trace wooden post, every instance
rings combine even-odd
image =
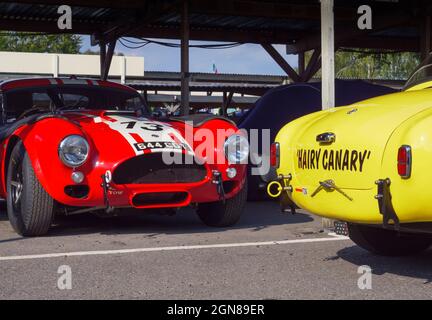
[[[106,41],[101,39],[99,42],[100,50],[100,76],[101,80],[106,80],[108,77],[109,72],[111,64],[112,58],[113,57],[116,44],[117,40],[113,40],[108,43],[108,51],[107,48]]]
[[[230,106],[233,99],[234,92],[229,92],[228,94],[225,90],[223,93],[223,101],[222,110],[222,114],[225,118],[228,114],[227,113],[227,111]]]
[[[335,65],[334,56],[334,23],[333,0],[321,0],[321,52],[322,64],[321,68],[322,72],[322,110],[335,107],[335,76],[334,63]],[[322,218],[322,227],[326,229],[332,228],[334,223],[332,219]]]
[[[110,68],[115,49],[116,44],[116,40],[113,40],[108,43],[108,49],[106,52],[106,54],[104,64],[104,71],[103,75],[102,80],[107,80],[109,73]]]
[[[431,47],[431,18],[430,16],[426,16],[420,23],[420,39],[421,59],[422,61],[427,58],[432,48]]]
[[[146,90],[144,90],[143,95],[144,100],[147,106],[148,107],[149,107],[148,102],[148,91]]]
[[[321,68],[322,72],[322,109],[328,109],[335,106],[335,72],[334,68],[335,64],[334,43],[334,23],[333,0],[321,0],[321,37],[322,59],[322,64]]]
[[[305,71],[305,52],[301,52],[299,53],[298,54],[298,74],[303,80],[303,76]]]
[[[227,96],[227,92],[225,91],[223,91],[223,97],[222,108],[221,112],[220,112],[222,116],[226,116],[226,112]]]
[[[104,73],[105,75],[105,70],[106,52],[106,45],[104,40],[102,39],[101,38],[99,42],[100,52],[100,77],[103,81]]]
[[[189,80],[190,76],[189,71],[189,36],[190,30],[189,25],[188,0],[183,0],[181,18],[181,81],[181,95],[182,115],[189,115],[189,97],[190,93],[189,86]]]

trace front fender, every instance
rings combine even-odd
[[[71,174],[73,169],[63,164],[58,155],[58,147],[62,139],[69,135],[74,134],[80,135],[86,138],[90,146],[90,156],[86,163],[80,167],[80,171],[89,172],[92,168],[91,162],[95,161],[94,147],[91,140],[79,126],[65,119],[59,118],[47,118],[22,127],[17,130],[14,135],[21,139],[30,158],[33,168],[38,179],[41,184],[50,196],[58,201],[63,196],[63,190],[59,190],[59,186],[66,185],[71,183]]]
[[[225,157],[224,146],[225,141],[228,136],[234,133],[243,134],[237,127],[230,122],[223,119],[216,118],[206,122],[194,129],[194,134],[195,138],[193,142],[193,147],[195,151],[204,149],[205,159],[211,171],[216,170],[221,173],[223,181],[231,181],[235,183],[235,187],[230,190],[227,195],[227,199],[238,193],[243,187],[245,183],[247,166],[246,164],[229,164]],[[237,175],[234,179],[230,179],[227,175],[227,169],[230,167],[236,169]],[[206,140],[210,137],[213,137],[214,141]],[[211,154],[207,154],[207,150],[211,152]],[[203,130],[201,135],[199,130]]]

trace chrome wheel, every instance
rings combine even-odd
[[[20,208],[20,204],[22,196],[23,189],[22,166],[21,164],[17,164],[13,167],[12,171],[12,175],[10,183],[10,190],[12,203],[14,211],[19,210]]]
[[[20,201],[21,196],[22,192],[22,187],[23,189],[22,183],[15,181],[11,181],[12,191],[12,195],[13,203],[16,204]]]

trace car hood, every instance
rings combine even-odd
[[[117,163],[121,160],[148,153],[163,152],[167,151],[193,154],[193,150],[190,144],[184,139],[185,131],[185,124],[180,122],[163,122],[144,117],[138,117],[132,112],[106,111],[73,111],[62,113],[62,116],[79,126],[99,156],[98,161]]]
[[[431,107],[432,89],[418,91],[402,92],[370,99],[345,107],[323,111],[298,119],[301,124],[289,132],[282,129],[278,135],[277,139],[281,144],[281,150],[288,148],[295,151],[291,153],[292,158],[290,162],[294,167],[294,172],[298,180],[302,185],[313,186],[319,185],[319,181],[332,180],[341,188],[366,189],[374,187],[374,180],[380,173],[384,151],[387,143],[394,131],[405,121],[419,113]],[[321,143],[316,140],[318,136],[327,133],[334,134],[335,139],[334,143]]]

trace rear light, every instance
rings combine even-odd
[[[280,147],[278,142],[274,142],[271,146],[270,155],[270,163],[273,168],[279,168],[280,160]]]
[[[409,178],[411,174],[412,158],[412,151],[410,146],[404,145],[399,148],[398,153],[398,163],[397,161],[398,174],[403,178]]]

